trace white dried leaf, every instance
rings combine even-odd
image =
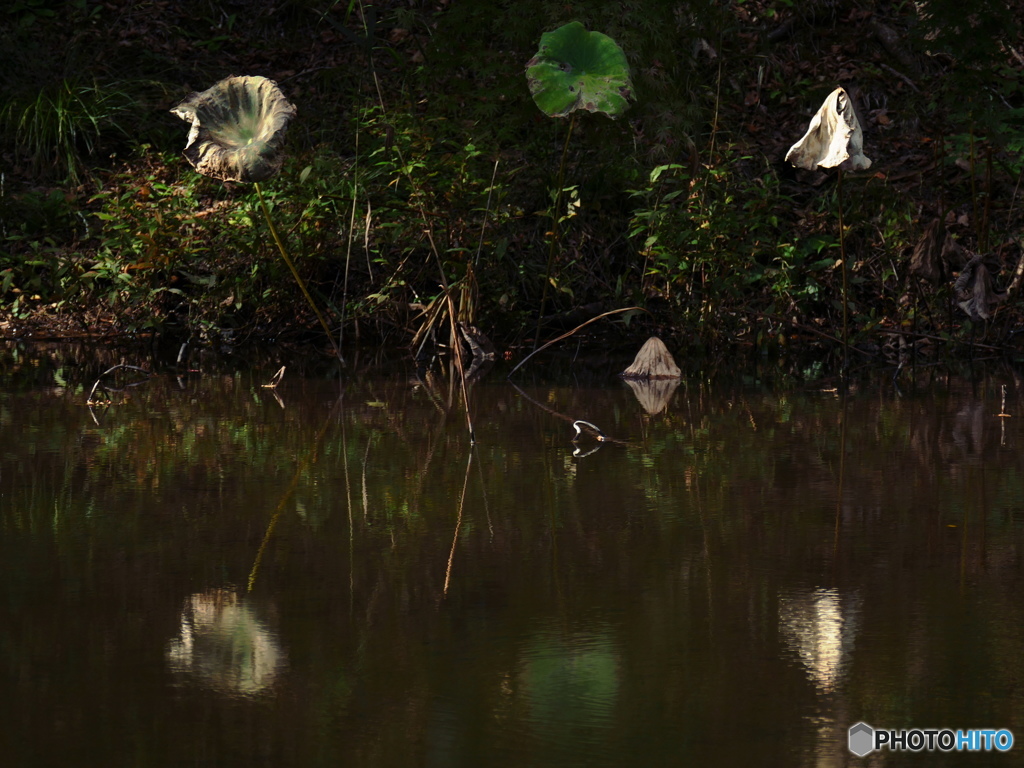
[[[871,160],[863,154],[863,134],[850,98],[843,88],[837,88],[828,97],[812,119],[805,135],[790,148],[785,159],[795,166],[808,170],[814,170],[819,167],[826,168],[838,167],[842,170],[863,170],[871,167]]]

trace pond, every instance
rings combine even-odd
[[[954,751],[923,755],[882,749],[861,760],[848,749],[848,729],[860,720],[878,729],[993,729],[1024,737],[1024,476],[1022,379],[1006,368],[972,380],[930,369],[857,381],[845,394],[813,381],[743,379],[727,386],[691,376],[665,391],[636,392],[615,377],[619,361],[549,372],[541,360],[508,381],[500,368],[472,383],[469,393],[476,443],[471,445],[460,395],[446,369],[419,370],[402,362],[329,371],[291,369],[270,389],[277,361],[194,360],[186,371],[151,360],[107,375],[87,406],[93,382],[125,354],[9,347],[0,354],[0,739],[8,766],[659,766],[954,765],[965,758]],[[594,423],[612,440],[572,442],[576,418]],[[1019,765],[1024,742],[988,759]]]

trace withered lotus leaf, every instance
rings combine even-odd
[[[786,160],[795,166],[809,170],[819,167],[826,168],[838,167],[842,170],[854,171],[868,169],[872,161],[863,154],[863,133],[849,96],[843,88],[836,88],[826,99],[819,110],[813,117],[805,134],[787,153]]]
[[[279,171],[283,160],[281,152],[288,124],[296,114],[296,108],[285,97],[275,82],[262,76],[231,76],[200,93],[193,93],[170,111],[192,124],[183,154],[199,173],[223,181],[258,182],[270,178]]]

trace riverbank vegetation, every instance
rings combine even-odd
[[[845,175],[843,195],[851,353],[861,360],[904,361],[911,353],[934,357],[1017,348],[1024,111],[1024,5],[983,0],[966,19],[952,0],[911,3],[848,0],[713,2],[497,0],[265,0],[242,4],[224,1],[19,0],[0,23],[0,333],[6,337],[158,335],[213,342],[324,339],[315,316],[278,257],[252,185],[215,182],[196,173],[180,155],[187,137],[170,107],[232,74],[269,76],[297,107],[284,167],[262,190],[277,227],[343,346],[362,343],[402,346],[447,337],[433,317],[445,283],[460,321],[478,327],[502,350],[552,337],[612,308],[641,307],[592,325],[608,340],[632,341],[657,332],[675,349],[693,356],[837,349],[843,316],[835,173],[792,169],[784,157],[826,95],[841,84],[858,109],[871,169]],[[566,143],[566,121],[543,116],[531,99],[524,71],[543,34],[573,20],[613,38],[629,61],[635,100],[619,120],[583,113]]]

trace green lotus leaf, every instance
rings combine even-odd
[[[269,178],[279,171],[283,160],[281,150],[289,121],[296,115],[296,109],[285,97],[274,81],[260,76],[235,76],[224,79],[204,92],[192,94],[170,111],[192,124],[183,155],[203,175],[223,181],[258,182]]]
[[[564,117],[579,109],[595,112],[601,112],[614,119],[627,110],[629,99],[633,98],[629,67],[624,52],[611,38],[601,33],[588,31],[580,22],[572,22],[542,36],[538,52],[527,64],[526,74],[534,101],[545,114],[555,117]]]

